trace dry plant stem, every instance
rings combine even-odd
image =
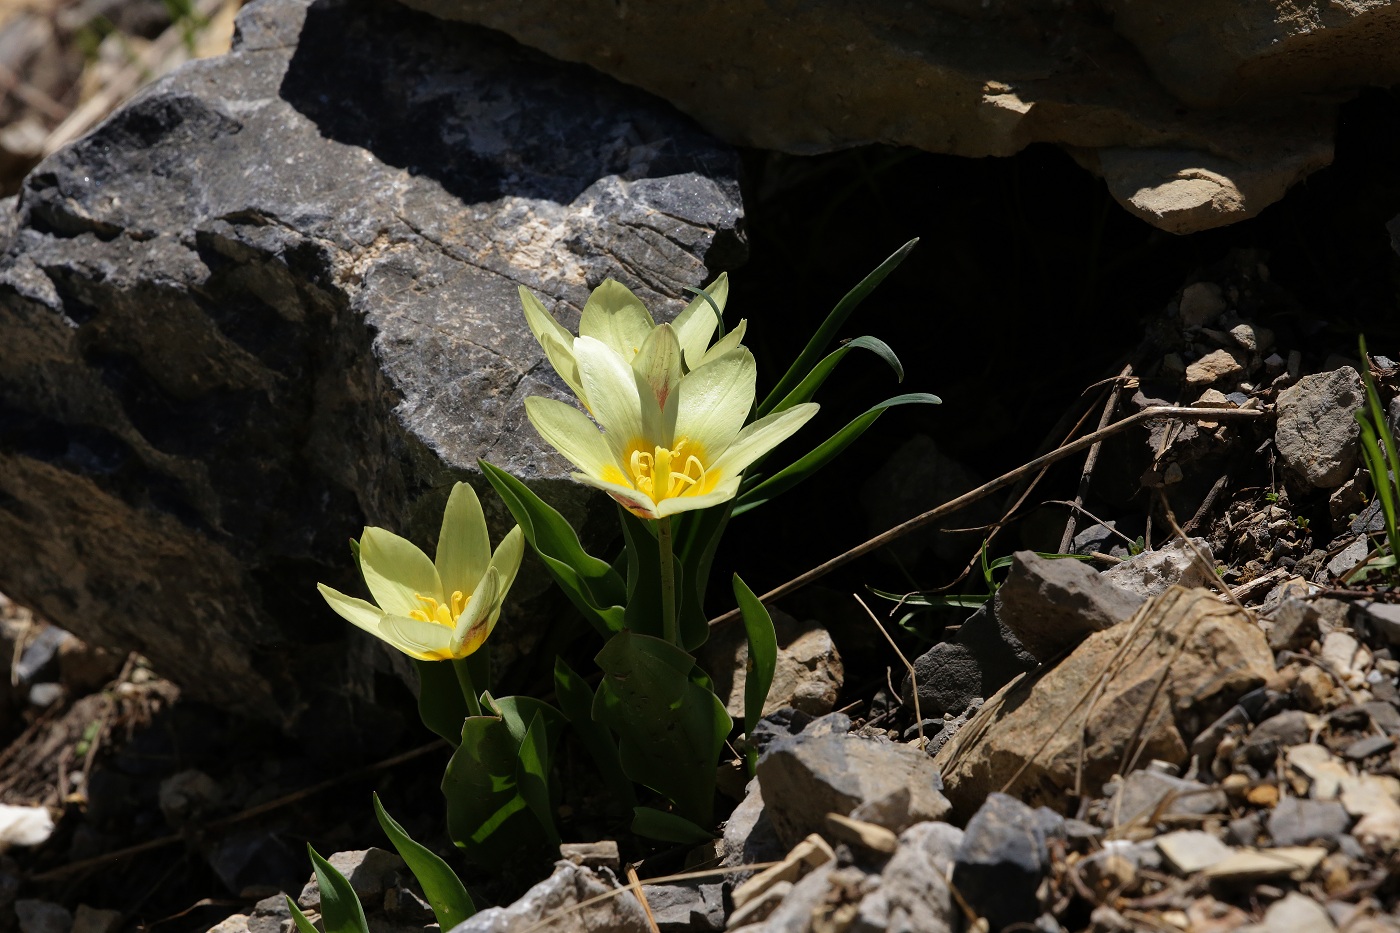
[[[1100,454],[1102,447],[1101,442],[1093,445],[1088,452],[1078,487],[1059,547],[1059,553],[1069,553],[1076,529],[1078,512],[1089,490],[1093,472]],[[1132,365],[1125,366],[1110,389],[1098,426],[1099,431],[1108,427],[1117,408],[1125,382],[1132,373]]]
[[[23,103],[40,111],[47,117],[56,122],[61,121],[68,115],[68,109],[41,90],[26,82],[11,69],[0,63],[0,91],[12,94]]]
[[[630,884],[630,888],[641,905],[645,913],[651,933],[660,933],[659,928],[644,892],[634,865],[628,864],[626,872]]]
[[[838,568],[932,522],[955,512],[1043,467],[1090,447],[1106,438],[1135,425],[1152,420],[1176,418],[1191,420],[1250,420],[1264,416],[1266,412],[1249,409],[1220,410],[1170,406],[1160,406],[1146,409],[1060,447],[939,506],[898,525],[760,596],[759,601],[766,604],[799,589]],[[710,620],[710,626],[722,625],[741,617],[737,608]]]
[[[909,661],[885,629],[876,616],[858,594],[852,595],[866,612],[904,665],[911,681],[911,689],[914,704],[919,747],[922,751],[926,746],[923,728],[923,719],[921,712],[917,679],[914,666]],[[892,683],[890,687],[892,698],[894,694]]]
[[[343,774],[295,792],[247,809],[231,816],[212,821],[201,827],[202,833],[207,834],[231,827],[239,823],[297,802],[349,780],[358,779],[416,758],[446,746],[446,741],[438,740],[370,765]],[[29,881],[40,882],[56,880],[91,869],[109,868],[119,860],[148,851],[186,842],[188,837],[182,834],[172,834],[97,856],[70,863],[36,875],[29,876]]]

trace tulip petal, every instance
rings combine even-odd
[[[421,660],[444,660],[452,657],[451,644],[454,630],[448,626],[395,615],[385,615],[380,624],[379,637],[404,653]]]
[[[633,514],[645,519],[655,519],[659,517],[655,503],[644,493],[625,485],[601,480],[585,474],[571,474],[575,481],[597,488],[609,494],[621,505]]]
[[[687,367],[692,370],[698,367],[718,324],[719,319],[709,301],[697,295],[673,321],[684,355]],[[727,272],[722,274],[705,291],[722,312],[726,305],[728,293]]]
[[[450,652],[455,657],[464,657],[471,652],[462,650],[467,641],[473,641],[472,652],[484,641],[490,630],[489,618],[501,592],[499,571],[493,566],[486,571],[457,620],[455,630],[450,631]]]
[[[641,301],[623,285],[610,278],[604,280],[590,295],[581,314],[579,335],[597,339],[622,356],[629,363],[635,355],[654,325],[653,319]]]
[[[686,360],[692,369],[696,369],[732,350],[740,346],[742,340],[746,333],[747,319],[741,319],[736,327],[713,345],[693,364],[689,364],[689,356]]]
[[[532,396],[525,399],[527,416],[541,437],[583,472],[620,482],[624,477],[618,465],[617,458],[608,442],[588,417],[566,403],[541,397]]]
[[[803,403],[778,413],[769,415],[745,427],[728,447],[710,467],[722,476],[728,476],[740,473],[755,460],[767,453],[798,430],[817,413],[820,406],[815,403]]]
[[[693,495],[688,495],[663,499],[656,507],[657,517],[663,517],[683,511],[706,508],[725,502],[737,495],[741,478],[736,474],[721,479],[710,492]]]
[[[756,366],[752,353],[740,346],[686,375],[677,391],[678,405],[674,433],[676,440],[684,438],[698,445],[713,458],[729,446],[739,432],[750,413],[755,399]]]
[[[384,611],[364,600],[348,596],[324,584],[318,584],[317,588],[331,608],[339,615],[359,628],[377,636],[380,622],[384,616]]]
[[[524,539],[522,529],[517,525],[508,532],[496,549],[490,560],[490,567],[495,569],[499,576],[499,593],[494,602],[497,608],[516,578],[524,554]]]
[[[599,340],[589,337],[580,337],[575,340],[574,350],[589,405],[618,461],[623,462],[630,444],[644,437],[641,398],[631,366]]]
[[[519,292],[527,324],[535,338],[541,345],[554,369],[575,394],[580,394],[577,369],[571,350],[573,335],[554,318],[537,298],[524,287],[520,285]]]
[[[388,614],[406,616],[413,611],[422,609],[422,605],[415,597],[420,595],[442,601],[442,587],[436,568],[423,552],[409,541],[382,528],[366,527],[360,541],[360,556],[361,568],[367,584],[377,604]]]
[[[435,559],[435,564],[442,586],[443,594],[449,598],[454,591],[469,593],[485,572],[491,560],[490,542],[484,514],[478,496],[470,485],[458,482],[452,488],[443,516]]]
[[[676,331],[668,323],[656,326],[647,337],[631,364],[634,371],[650,388],[656,399],[658,406],[664,410],[668,400],[674,392],[683,375],[681,345]]]

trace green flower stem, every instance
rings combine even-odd
[[[456,659],[448,662],[452,665],[455,674],[462,689],[462,693],[466,704],[469,716],[482,716],[478,690],[466,659]],[[483,645],[482,652],[486,650]]]
[[[672,546],[671,516],[658,518],[658,539],[661,577],[662,611],[662,628],[666,642],[679,645],[675,614],[675,585]]]

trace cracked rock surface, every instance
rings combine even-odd
[[[523,324],[516,289],[527,285],[572,328],[590,288],[612,275],[665,317],[682,308],[685,286],[699,286],[744,257],[736,155],[660,102],[577,66],[562,65],[487,31],[373,3],[258,0],[241,12],[233,52],[189,65],[145,90],[92,133],[38,165],[17,197],[0,206],[0,506],[0,588],[88,641],[138,649],[196,698],[291,725],[303,719],[329,729],[375,699],[372,672],[409,663],[349,629],[315,595],[315,581],[359,593],[345,542],[366,524],[386,526],[431,549],[448,489],[458,479],[486,488],[475,466],[481,456],[523,478],[574,521],[586,520],[592,502],[527,426],[522,401],[528,394],[567,396]],[[527,648],[518,601],[494,641],[505,655]],[[509,518],[494,498],[483,495],[497,540]],[[522,578],[517,595],[545,589]]]

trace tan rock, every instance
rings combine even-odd
[[[1244,368],[1238,357],[1229,350],[1221,349],[1207,354],[1189,365],[1186,370],[1186,383],[1192,386],[1206,386],[1216,384],[1223,384],[1243,374]]]
[[[814,716],[831,712],[844,681],[844,668],[839,654],[828,632],[812,623],[800,623],[790,616],[774,610],[773,617],[779,641],[779,648],[773,682],[764,705],[765,715],[785,706],[791,706]],[[713,672],[716,694],[723,699],[731,716],[742,721],[747,670],[748,648],[743,626],[734,625],[717,632],[703,648],[704,667]]]
[[[807,3],[796,17],[786,5],[578,0],[562,5],[546,0],[405,0],[414,8],[495,28],[560,60],[581,62],[670,101],[716,134],[736,144],[807,154],[878,142],[968,156],[1009,155],[1034,142],[1057,143],[1104,178],[1124,208],[1171,232],[1190,232],[1244,219],[1278,199],[1288,186],[1331,161],[1336,107],[1354,88],[1400,82],[1400,57],[1390,54],[1400,30],[1400,4],[1384,2],[1231,5],[1107,0],[1103,9],[1056,3],[970,4],[952,0]],[[693,37],[722,54],[692,56],[686,68],[658,50],[674,48],[677,36]]]
[[[1032,804],[1056,806],[1077,787],[1085,794],[1098,795],[1105,780],[1156,759],[1184,764],[1190,741],[1240,696],[1273,675],[1272,656],[1261,631],[1246,614],[1217,600],[1208,590],[1173,587],[1146,604],[1132,620],[1090,636],[1060,664],[1014,681],[995,695],[934,759],[945,781],[945,792],[959,818],[967,818],[990,792],[1003,790]]]

